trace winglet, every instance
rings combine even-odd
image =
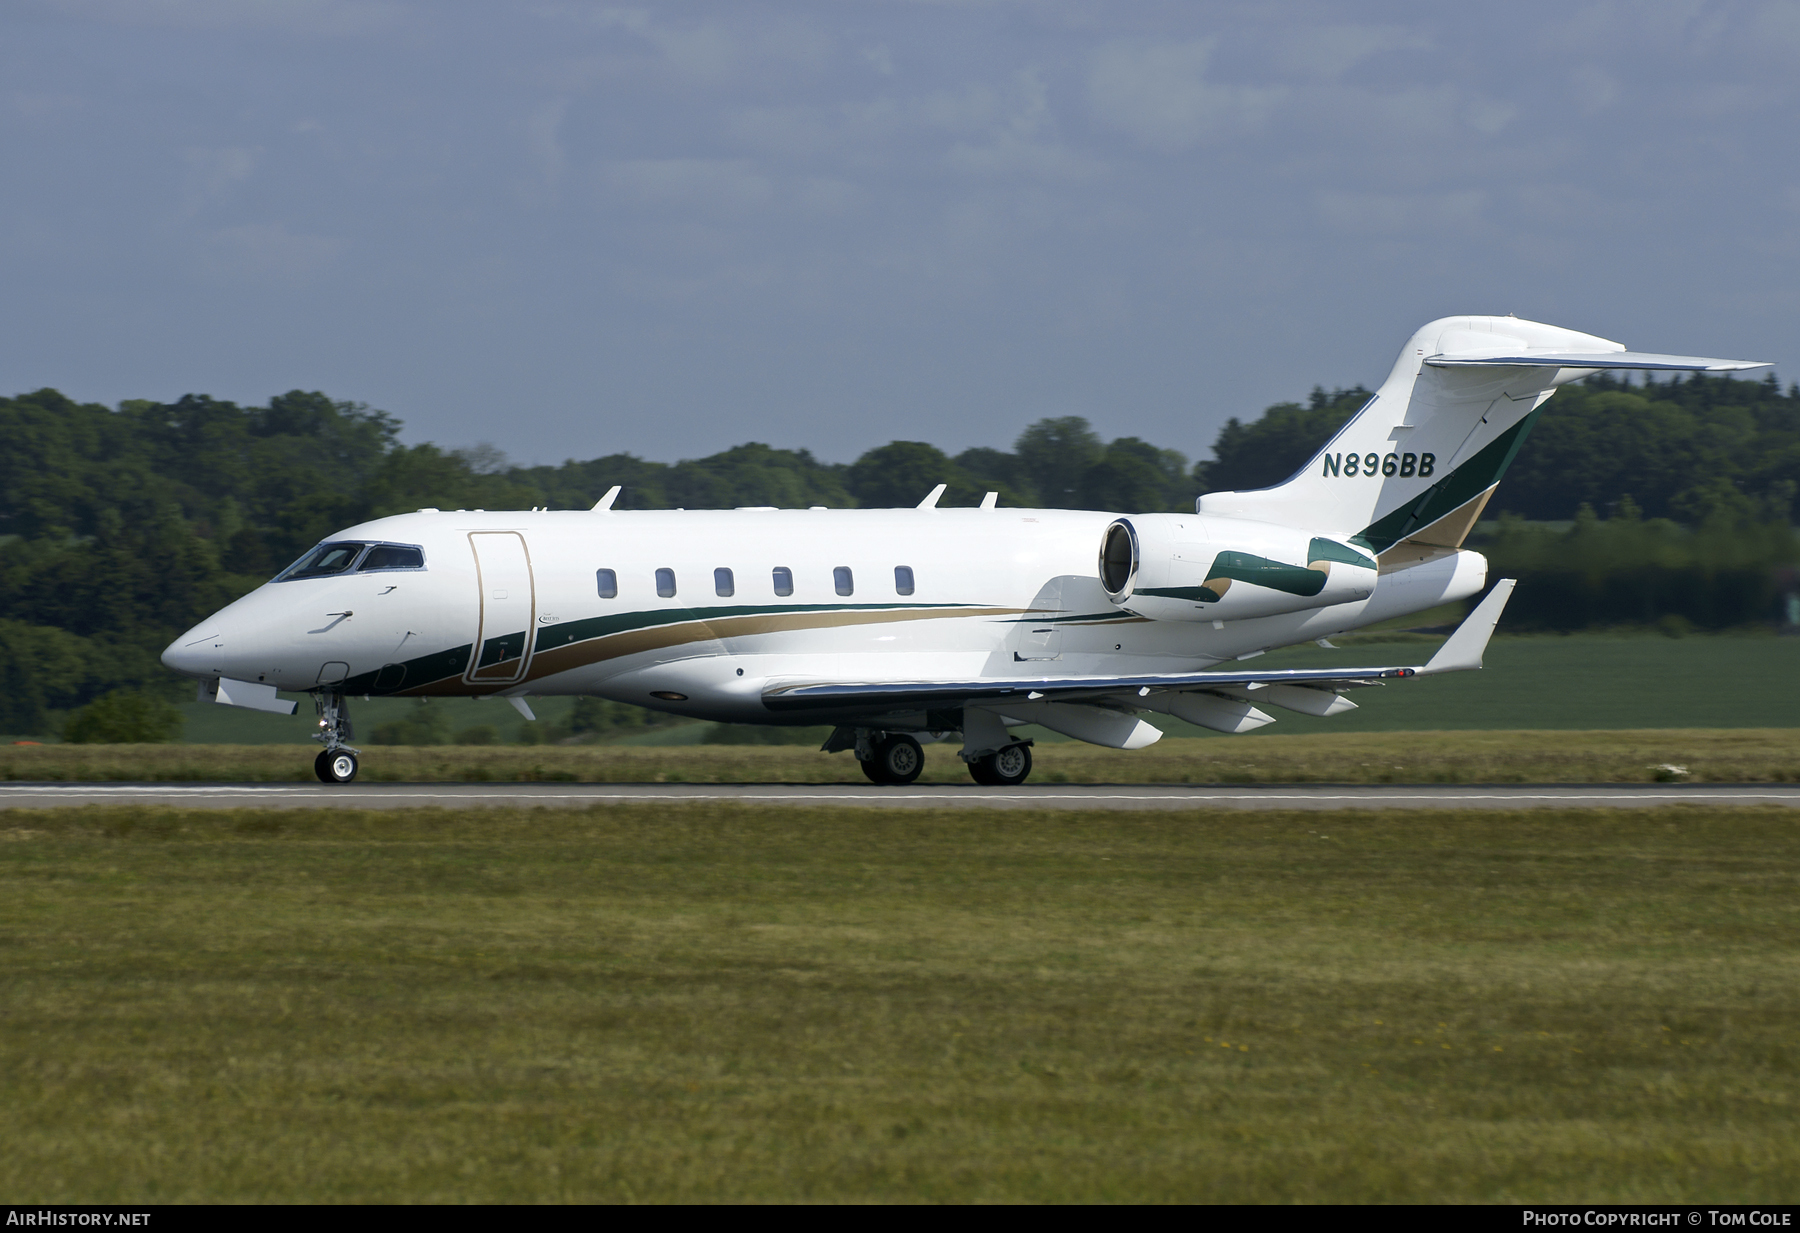
[[[1452,634],[1425,665],[1417,670],[1419,675],[1483,668],[1482,656],[1516,583],[1515,579],[1503,579],[1496,583],[1488,595]]]
[[[923,509],[929,509],[936,508],[938,501],[947,489],[947,483],[939,483],[931,491],[919,504],[916,508]]]
[[[606,492],[592,508],[594,512],[611,510],[615,501],[622,491],[622,487],[617,484],[609,488]]]

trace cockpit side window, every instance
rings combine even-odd
[[[326,542],[304,556],[274,580],[278,582],[339,575],[349,572],[366,545],[359,542]]]
[[[419,570],[425,567],[422,549],[416,546],[393,544],[377,544],[372,547],[360,563],[359,572],[380,570]]]

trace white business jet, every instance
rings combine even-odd
[[[590,511],[418,511],[347,527],[266,584],[183,634],[162,655],[167,666],[200,679],[203,699],[291,715],[278,690],[311,692],[319,718],[318,777],[343,784],[358,773],[348,696],[502,696],[530,719],[530,695],[591,695],[720,722],[835,726],[825,751],[851,750],[875,783],[909,784],[924,765],[920,740],[961,736],[960,755],[979,784],[1018,785],[1031,771],[1030,744],[1011,730],[1031,723],[1100,746],[1140,749],[1163,735],[1143,714],[1166,714],[1221,732],[1242,733],[1273,722],[1263,705],[1323,717],[1354,709],[1350,691],[1422,675],[1476,668],[1514,584],[1502,579],[1427,664],[1378,668],[1257,671],[1243,663],[1271,648],[1315,640],[1481,593],[1487,561],[1461,546],[1548,397],[1561,385],[1603,369],[1725,373],[1765,364],[1634,352],[1600,338],[1506,316],[1442,318],[1415,333],[1373,399],[1291,479],[1265,490],[1205,494],[1192,515],[998,508],[991,492],[977,509],[936,509],[942,484],[914,509],[616,511],[614,488]]]

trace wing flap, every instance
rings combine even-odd
[[[790,682],[773,684],[761,695],[766,708],[779,713],[835,709],[896,708],[919,709],[1045,700],[1070,701],[1101,697],[1127,702],[1131,693],[1144,698],[1157,691],[1186,691],[1255,684],[1301,684],[1329,688],[1346,688],[1415,676],[1420,668],[1404,667],[1309,669],[1245,672],[1241,671],[1048,678],[993,678],[954,682]]]

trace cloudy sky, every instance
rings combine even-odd
[[[253,402],[295,386],[374,404],[405,419],[409,441],[495,442],[517,459],[551,462],[624,450],[671,461],[755,439],[843,461],[892,438],[1005,447],[1030,420],[1063,413],[1203,457],[1222,421],[1324,385],[1378,382],[1412,329],[1441,314],[1511,312],[1659,350],[1775,360],[1800,377],[1800,0],[1516,0],[1508,5],[864,0],[653,4],[296,0],[6,0],[0,7],[0,391],[56,387],[83,401],[200,393]]]

